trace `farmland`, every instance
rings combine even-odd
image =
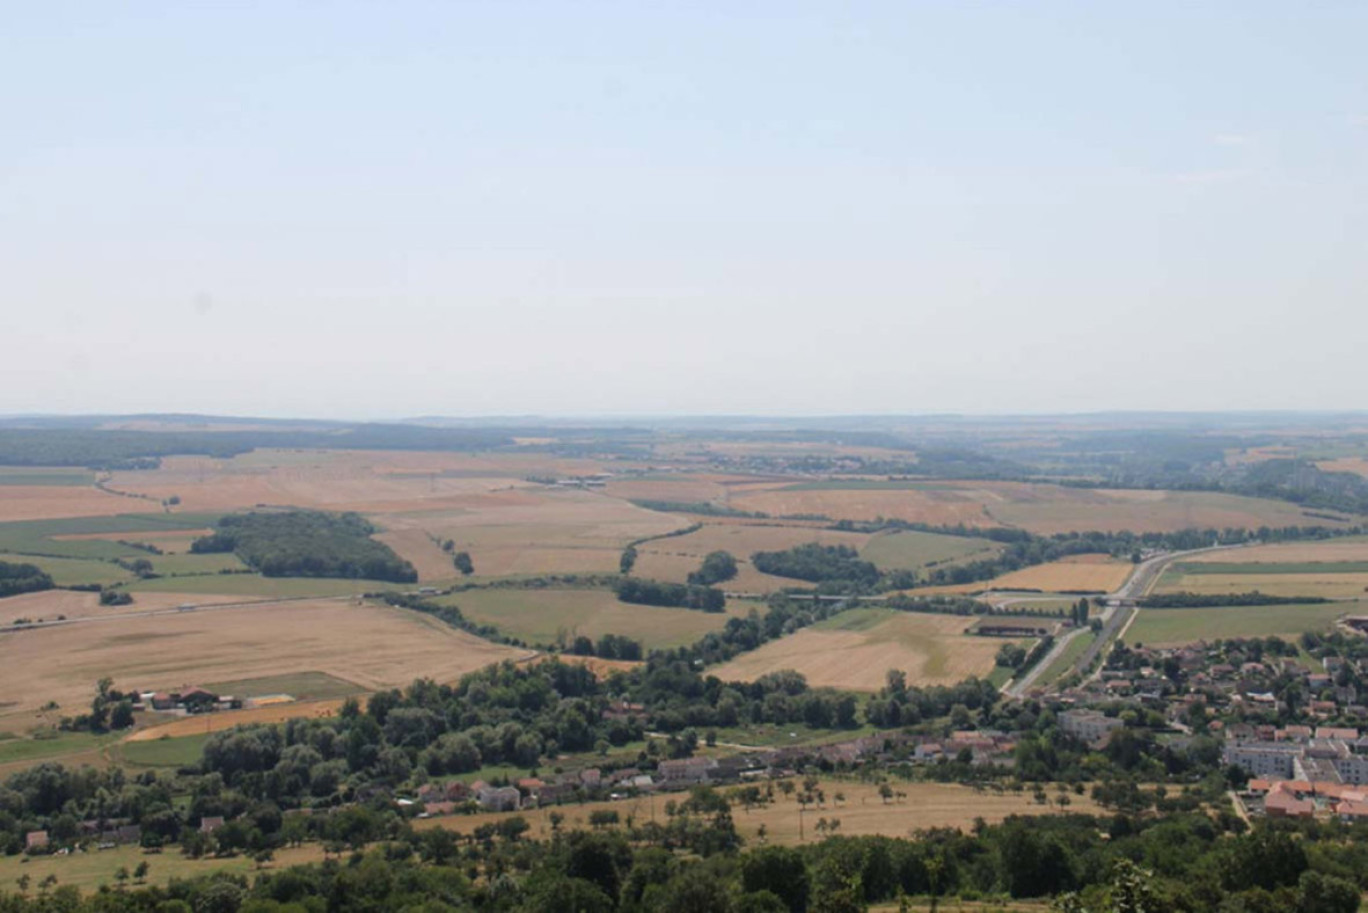
[[[811,807],[800,816],[800,806],[794,799],[780,797],[776,802],[748,810],[738,807],[733,814],[737,831],[748,841],[756,842],[762,826],[769,844],[792,845],[820,840],[813,828],[818,818],[839,818],[841,834],[903,836],[915,829],[946,827],[969,830],[978,816],[993,824],[1011,815],[1041,814],[1042,809],[1028,793],[980,791],[959,784],[903,783],[894,787],[906,795],[886,802],[879,796],[876,784],[830,779],[818,783],[828,800],[824,808]],[[553,811],[565,817],[562,827],[588,827],[589,815],[596,810],[615,810],[623,820],[629,815],[639,822],[665,819],[663,799],[642,797],[614,802],[597,802],[546,808],[521,813],[531,825],[530,835],[540,838],[551,837],[550,815]],[[502,816],[488,813],[461,817],[430,819],[415,824],[420,829],[443,827],[467,833],[482,824],[500,820]],[[1087,796],[1073,796],[1070,811],[1095,814],[1097,807]],[[839,804],[833,798],[838,792],[845,798]]]
[[[602,589],[540,589],[498,588],[470,590],[437,599],[439,603],[459,606],[464,615],[478,623],[495,625],[501,633],[534,644],[568,644],[577,634],[596,639],[604,634],[613,633],[641,641],[647,649],[676,647],[694,642],[707,633],[721,628],[729,616],[682,609],[621,603],[611,591]],[[745,603],[732,603],[732,614],[750,609]]]
[[[188,684],[315,671],[323,672],[370,689],[404,685],[423,675],[447,682],[491,662],[522,656],[525,652],[491,644],[422,615],[403,610],[323,600],[103,621],[3,635],[7,658],[0,670],[0,694],[13,695],[16,705],[5,712],[29,716],[49,699],[67,708],[87,703],[97,680],[108,675],[125,687],[174,689]]]
[[[972,527],[1015,526],[1040,534],[1087,530],[1171,531],[1194,527],[1245,527],[1332,524],[1336,521],[1310,517],[1301,508],[1284,502],[1209,492],[1085,489],[1035,483],[1005,482],[902,482],[873,484],[869,481],[837,482],[768,487],[732,495],[730,506],[776,514],[818,514],[836,519],[869,520],[884,517],[934,525],[961,524]]]
[[[861,557],[872,562],[882,570],[917,570],[931,566],[957,563],[993,557],[1002,551],[1002,545],[986,539],[943,535],[916,531],[900,531],[873,536],[861,550]]]
[[[824,545],[845,545],[858,549],[871,540],[868,534],[828,530],[804,526],[706,521],[697,532],[655,540],[641,545],[634,574],[646,578],[684,583],[690,572],[697,571],[704,555],[716,550],[728,551],[737,558],[738,572],[735,578],[722,584],[729,591],[765,593],[802,584],[794,580],[762,573],[749,564],[750,555],[758,551],[779,551],[810,542],[818,542]]]
[[[1337,602],[1326,604],[1221,607],[1193,609],[1142,609],[1126,634],[1125,641],[1132,644],[1174,645],[1221,638],[1239,638],[1275,635],[1294,637],[1304,632],[1326,630],[1339,615],[1360,613],[1363,609],[1360,603]]]
[[[1354,537],[1347,539],[1254,546],[1231,552],[1208,553],[1171,566],[1159,580],[1156,592],[1192,592],[1206,594],[1234,593],[1254,591],[1277,596],[1312,596],[1339,598],[1360,596],[1368,590],[1368,541]]]
[[[749,681],[778,670],[793,669],[805,675],[810,685],[873,691],[883,687],[887,670],[902,669],[912,685],[952,684],[972,675],[985,677],[993,670],[995,654],[1004,642],[1000,639],[965,635],[972,619],[957,616],[903,613],[887,609],[852,609],[811,627],[769,643],[710,671],[721,679]]]
[[[910,592],[922,594],[947,593],[974,593],[996,591],[1038,591],[1044,593],[1094,592],[1105,593],[1114,591],[1127,580],[1134,568],[1132,562],[1112,559],[1105,555],[1077,555],[1059,561],[1027,567],[989,580],[971,583],[920,588]]]

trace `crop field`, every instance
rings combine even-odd
[[[218,515],[162,514],[158,513],[48,518],[13,522],[0,522],[0,552],[61,557],[98,559],[149,557],[147,553],[122,544],[118,540],[155,542],[158,535],[173,534],[184,536],[186,531],[198,531],[218,520]],[[120,498],[125,509],[129,502]]]
[[[1325,604],[1220,607],[1193,609],[1142,609],[1127,632],[1125,639],[1129,644],[1175,645],[1219,638],[1260,637],[1274,635],[1294,637],[1305,631],[1326,631],[1341,614],[1359,614],[1363,610],[1362,603],[1336,602]]]
[[[751,681],[772,672],[791,668],[805,675],[810,685],[874,692],[884,685],[887,670],[903,669],[911,685],[953,684],[971,675],[986,676],[993,670],[995,655],[1004,640],[964,634],[973,620],[967,617],[897,612],[889,609],[854,609],[775,641],[709,671],[723,680]]]
[[[207,574],[203,575],[167,577],[132,581],[125,587],[140,601],[143,594],[180,593],[188,595],[291,598],[312,596],[333,597],[405,589],[405,586],[391,582],[360,579],[265,577],[254,574]]]
[[[1368,477],[1368,459],[1360,457],[1345,457],[1332,460],[1319,461],[1315,464],[1322,470],[1329,472],[1348,472]]]
[[[761,573],[750,564],[750,556],[757,551],[777,551],[812,542],[828,545],[844,545],[860,550],[871,539],[868,534],[830,530],[796,525],[767,525],[737,521],[715,522],[705,521],[702,528],[690,534],[654,540],[638,546],[638,559],[633,573],[639,577],[684,583],[690,572],[696,571],[705,555],[717,549],[731,553],[738,561],[737,577],[720,585],[729,591],[768,593],[787,587],[806,586],[805,582]]]
[[[861,557],[872,562],[882,570],[915,570],[938,565],[948,565],[993,557],[1002,551],[1003,545],[985,539],[942,535],[917,531],[900,531],[872,536],[861,550]]]
[[[102,515],[112,515],[129,512],[131,506],[147,504],[107,493],[96,488],[62,484],[50,485],[27,484],[6,486],[0,501],[0,522]]]
[[[9,626],[19,619],[55,621],[61,618],[71,620],[95,617],[104,618],[154,611],[174,609],[186,604],[193,604],[201,606],[247,601],[255,598],[229,594],[198,594],[179,591],[136,593],[133,604],[118,606],[100,606],[98,594],[90,592],[54,589],[34,593],[24,594],[0,600],[0,627]],[[183,583],[199,578],[178,578]]]
[[[1241,593],[1254,591],[1275,596],[1310,596],[1337,598],[1361,596],[1368,591],[1368,560],[1336,560],[1304,561],[1288,560],[1238,561],[1195,561],[1175,563],[1165,571],[1155,588],[1156,593],[1189,592],[1205,594]],[[1264,548],[1241,549],[1234,554],[1241,558],[1250,557],[1257,552],[1268,558],[1274,557]],[[1361,543],[1353,546],[1356,554],[1361,554],[1364,547]],[[1290,550],[1279,557],[1289,558],[1296,553]],[[1327,551],[1319,557],[1329,558],[1332,553]],[[1218,554],[1210,557],[1230,557]]]
[[[758,489],[734,493],[729,503],[733,507],[776,514],[818,514],[838,519],[869,520],[884,517],[936,525],[961,523],[971,527],[1017,526],[1041,534],[1086,530],[1170,531],[1192,527],[1244,527],[1301,525],[1338,522],[1309,517],[1301,508],[1284,502],[1206,492],[1079,489],[1048,484],[1002,482],[878,482],[851,480]]]
[[[0,469],[0,486],[43,486],[47,487],[70,486],[93,486],[95,474],[89,470],[70,468],[7,467]]]
[[[274,704],[267,706],[195,715],[173,719],[169,722],[157,723],[145,729],[139,729],[124,740],[123,745],[164,739],[175,740],[224,731],[238,726],[281,723],[291,719],[324,718],[336,715],[345,702],[343,698]]]
[[[33,712],[50,700],[66,708],[87,704],[98,680],[109,675],[123,688],[174,689],[199,683],[318,671],[369,689],[406,685],[419,676],[449,681],[492,662],[524,656],[527,652],[496,645],[449,627],[429,617],[404,610],[327,599],[142,617],[136,616],[0,635],[7,658],[0,666],[0,694],[17,705],[8,712]]]
[[[706,613],[687,609],[658,607],[623,603],[610,591],[598,589],[481,589],[462,592],[435,600],[444,604],[454,604],[470,619],[497,627],[501,633],[535,644],[569,643],[578,634],[596,639],[606,633],[622,635],[641,641],[647,649],[676,647],[695,642],[708,632],[721,629],[731,615],[749,610],[745,603],[732,603],[731,613]]]
[[[1055,562],[1028,567],[988,580],[962,584],[915,588],[906,592],[914,594],[959,594],[1020,591],[1038,591],[1042,593],[1095,592],[1111,592],[1120,587],[1128,578],[1134,567],[1129,561],[1115,560],[1106,555],[1077,555]]]
[[[211,733],[202,732],[194,735],[176,737],[164,736],[153,740],[126,741],[111,747],[111,753],[120,764],[141,767],[174,767],[191,766],[197,764],[202,756],[203,748]]]
[[[920,783],[894,783],[894,789],[905,795],[886,802],[880,798],[876,784],[828,779],[818,785],[827,797],[824,808],[814,806],[801,813],[796,799],[779,796],[774,803],[749,810],[739,806],[733,810],[734,825],[749,844],[757,844],[760,826],[764,825],[767,844],[794,845],[823,839],[813,828],[820,818],[840,820],[839,833],[852,836],[877,835],[906,837],[912,830],[944,827],[969,830],[978,816],[993,824],[1011,815],[1035,815],[1051,813],[1035,802],[1030,793],[980,791],[958,784]],[[635,799],[556,806],[519,812],[532,825],[528,837],[551,838],[550,814],[555,811],[564,817],[562,828],[589,828],[589,815],[596,810],[616,810],[623,821],[630,815],[638,823],[654,819],[665,824],[664,797],[643,796]],[[475,815],[428,819],[414,822],[418,830],[442,827],[468,834],[484,823],[497,823],[503,816],[494,812]],[[1100,811],[1090,797],[1071,795],[1070,812],[1093,813]],[[844,798],[838,803],[834,797],[839,792]]]

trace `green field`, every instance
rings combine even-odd
[[[1221,638],[1259,637],[1273,635],[1298,635],[1304,632],[1326,630],[1339,615],[1360,613],[1363,609],[1358,602],[1334,602],[1323,604],[1308,604],[1224,607],[1191,609],[1142,609],[1124,638],[1128,644],[1176,644]]]
[[[298,701],[336,699],[361,693],[366,690],[358,685],[322,672],[310,671],[302,673],[207,683],[203,687],[217,694],[246,698],[280,694],[289,694]]]
[[[861,558],[872,562],[882,570],[915,570],[931,566],[991,557],[1001,551],[1002,546],[987,539],[944,535],[917,531],[898,531],[874,536],[861,550]]]
[[[1248,562],[1244,563],[1230,562],[1193,562],[1177,564],[1167,572],[1177,577],[1185,575],[1289,574],[1368,573],[1368,561],[1332,561],[1328,562]]]
[[[1062,653],[1048,666],[1037,680],[1038,685],[1047,685],[1066,675],[1077,661],[1096,640],[1096,634],[1086,633],[1077,636],[1066,645]]]
[[[92,584],[107,585],[132,580],[133,574],[111,561],[73,558],[57,558],[42,556],[18,555],[0,555],[0,559],[36,565],[51,576],[58,587]]]
[[[379,592],[403,589],[403,585],[384,581],[325,578],[268,578],[255,574],[206,574],[197,576],[166,577],[132,582],[126,588],[132,592],[164,592],[275,597],[333,596],[357,595],[369,592]]]
[[[212,526],[219,518],[219,514],[127,514],[126,515],[23,521],[0,523],[0,552],[77,558],[100,559],[148,557],[147,553],[113,541],[104,539],[60,540],[52,537],[70,535],[127,533],[129,539],[136,539],[139,534],[199,529]]]
[[[234,553],[210,553],[208,554],[186,554],[149,556],[156,573],[164,576],[210,574],[215,574],[222,570],[244,570],[246,566]]]
[[[51,738],[34,738],[25,736],[0,740],[0,764],[8,764],[16,762],[37,762],[97,748],[119,737],[106,734],[99,736],[86,732],[62,732],[50,730]]]
[[[68,486],[73,487],[94,485],[95,477],[94,473],[83,469],[36,469],[26,468],[0,470],[0,486]]]
[[[173,738],[165,737],[154,740],[119,743],[114,752],[124,764],[142,767],[166,767],[175,768],[192,766],[200,761],[204,745],[210,735],[206,733]]]
[[[622,603],[611,591],[598,589],[509,589],[472,590],[437,599],[438,603],[457,606],[472,621],[496,626],[501,633],[535,644],[552,645],[583,635],[596,639],[604,634],[612,633],[641,641],[647,649],[676,647],[692,643],[708,632],[721,629],[731,615],[744,615],[752,607],[740,602],[730,602],[727,613],[710,613],[680,608],[668,608]]]

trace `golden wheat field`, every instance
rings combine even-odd
[[[884,686],[889,669],[904,670],[911,685],[953,684],[971,675],[986,676],[993,670],[995,656],[1003,640],[964,634],[973,619],[957,616],[905,613],[873,608],[849,610],[831,619],[769,643],[713,669],[711,673],[724,680],[752,681],[768,673],[789,669],[803,673],[810,685],[873,692]]]
[[[357,604],[354,600],[319,599],[90,622],[0,635],[6,658],[0,666],[0,693],[14,711],[32,711],[51,699],[65,708],[87,704],[99,679],[109,676],[124,688],[169,689],[206,682],[319,671],[372,689],[406,685],[421,676],[449,682],[490,663],[527,656],[530,652],[490,643],[420,614],[387,607]]]
[[[984,592],[995,590],[1038,590],[1042,592],[1073,592],[1082,591],[1107,593],[1115,591],[1128,579],[1134,567],[1129,561],[1115,560],[1106,555],[1080,555],[1053,562],[1021,569],[989,580],[967,584],[920,588],[909,592],[913,594],[956,594]]]

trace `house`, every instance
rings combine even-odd
[[[177,696],[180,702],[188,711],[195,712],[212,709],[216,706],[219,700],[218,695],[203,688],[193,687],[182,692]]]
[[[666,785],[681,785],[702,783],[709,779],[709,773],[717,767],[716,759],[701,757],[695,757],[686,759],[661,761],[658,766],[658,770]]]
[[[1315,805],[1312,801],[1300,798],[1284,783],[1280,783],[1268,793],[1264,801],[1265,813],[1270,817],[1307,818],[1312,817],[1315,811]]]
[[[1123,721],[1117,718],[1109,717],[1096,710],[1067,710],[1059,715],[1059,725],[1064,732],[1090,745],[1108,736],[1113,730],[1125,727]]]
[[[172,696],[165,692],[157,692],[152,695],[150,701],[153,709],[159,711],[168,711],[175,708],[176,702]]]
[[[225,819],[221,816],[206,816],[201,819],[200,832],[207,835],[211,835],[225,824]]]
[[[520,808],[522,800],[521,792],[514,786],[496,787],[481,783],[481,788],[474,790],[475,799],[482,808],[488,811],[513,811]]]
[[[46,848],[49,844],[49,833],[45,830],[27,832],[25,839],[25,844],[26,850],[32,851]]]

